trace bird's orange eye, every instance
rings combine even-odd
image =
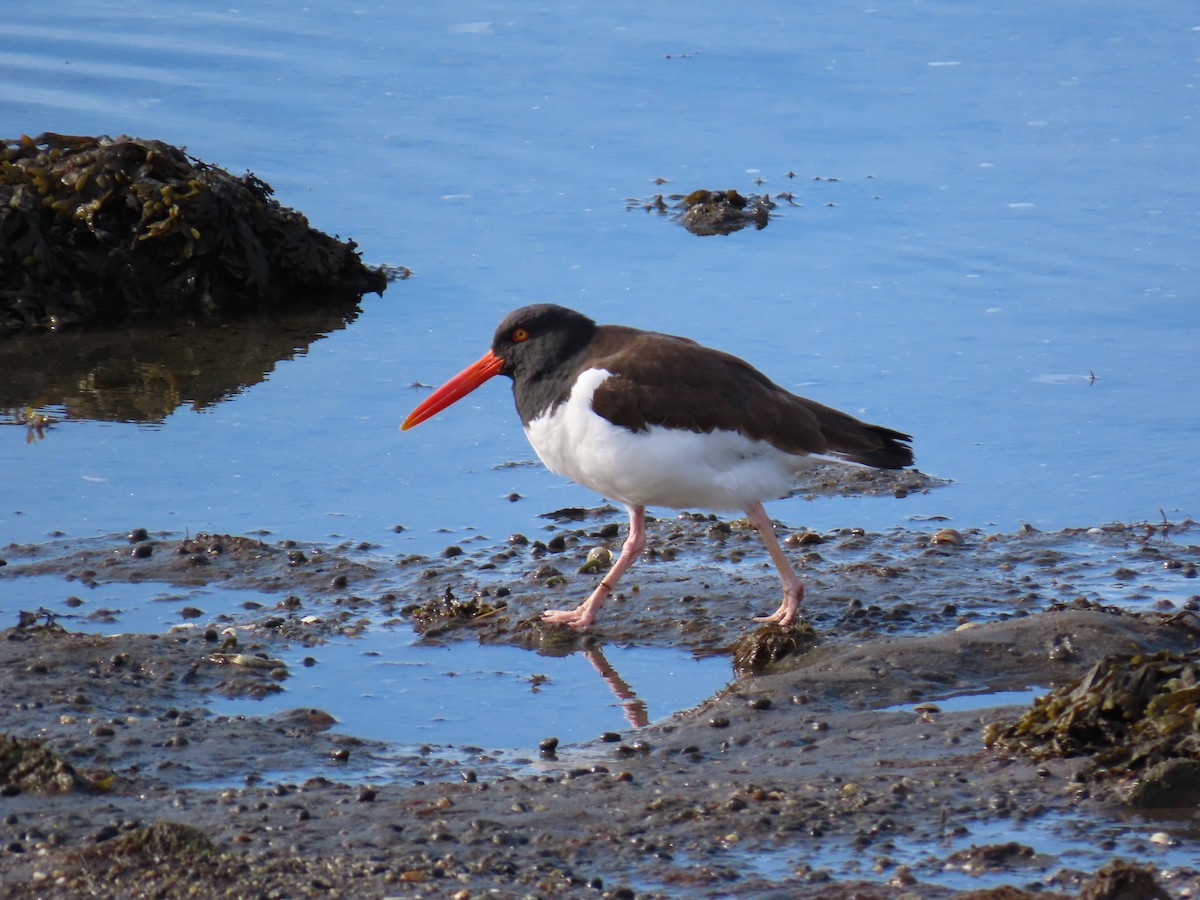
[[[524,328],[518,327],[511,333],[511,340],[515,343],[523,342],[529,338],[529,332]]]

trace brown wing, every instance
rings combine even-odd
[[[736,431],[752,439],[766,441],[784,451],[799,454],[828,453],[876,467],[900,467],[912,463],[912,452],[900,442],[910,440],[907,435],[863,423],[851,416],[786,391],[743,360],[683,338],[615,326],[600,328],[588,364],[615,374],[598,387],[593,397],[594,411],[615,424],[637,432],[655,425],[707,433],[716,430]]]

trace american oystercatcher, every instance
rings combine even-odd
[[[664,506],[678,509],[743,510],[763,541],[783,583],[783,600],[775,612],[756,621],[792,624],[805,588],[783,552],[761,502],[788,494],[798,473],[820,462],[841,461],[879,468],[900,468],[913,464],[910,435],[872,424],[784,390],[741,359],[684,338],[617,325],[599,325],[581,313],[557,305],[537,304],[515,310],[502,319],[488,353],[437,389],[403,421],[402,431],[413,427],[458,400],[497,374],[512,378],[516,407],[531,445],[547,468],[627,506],[631,526],[618,558],[587,600],[572,610],[547,610],[542,619],[582,629],[590,625],[618,582],[645,548],[645,507]]]

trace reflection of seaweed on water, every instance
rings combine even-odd
[[[76,137],[48,133],[0,143],[0,332],[34,328],[56,329],[85,322],[152,317],[194,320],[216,315],[351,300],[385,289],[387,273],[363,265],[353,242],[344,242],[312,229],[303,215],[272,200],[270,187],[250,173],[238,178],[162,142],[132,138]]]
[[[26,426],[30,441],[47,436],[47,427],[62,419],[159,423],[181,405],[202,411],[264,379],[279,362],[303,353],[311,343],[353,321],[358,307],[350,300],[340,308],[312,309],[192,325],[144,324],[137,327],[77,328],[54,334],[14,334],[0,339],[0,425],[11,423]]]
[[[26,435],[26,443],[31,444],[38,440],[45,439],[46,431],[55,421],[53,417],[28,406],[23,409],[12,412],[12,419],[17,424],[24,424],[27,430]]]

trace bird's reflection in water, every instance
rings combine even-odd
[[[645,702],[637,697],[636,693],[619,674],[599,648],[583,648],[582,653],[601,676],[621,703],[625,718],[631,726],[636,728],[648,724],[649,718]]]

